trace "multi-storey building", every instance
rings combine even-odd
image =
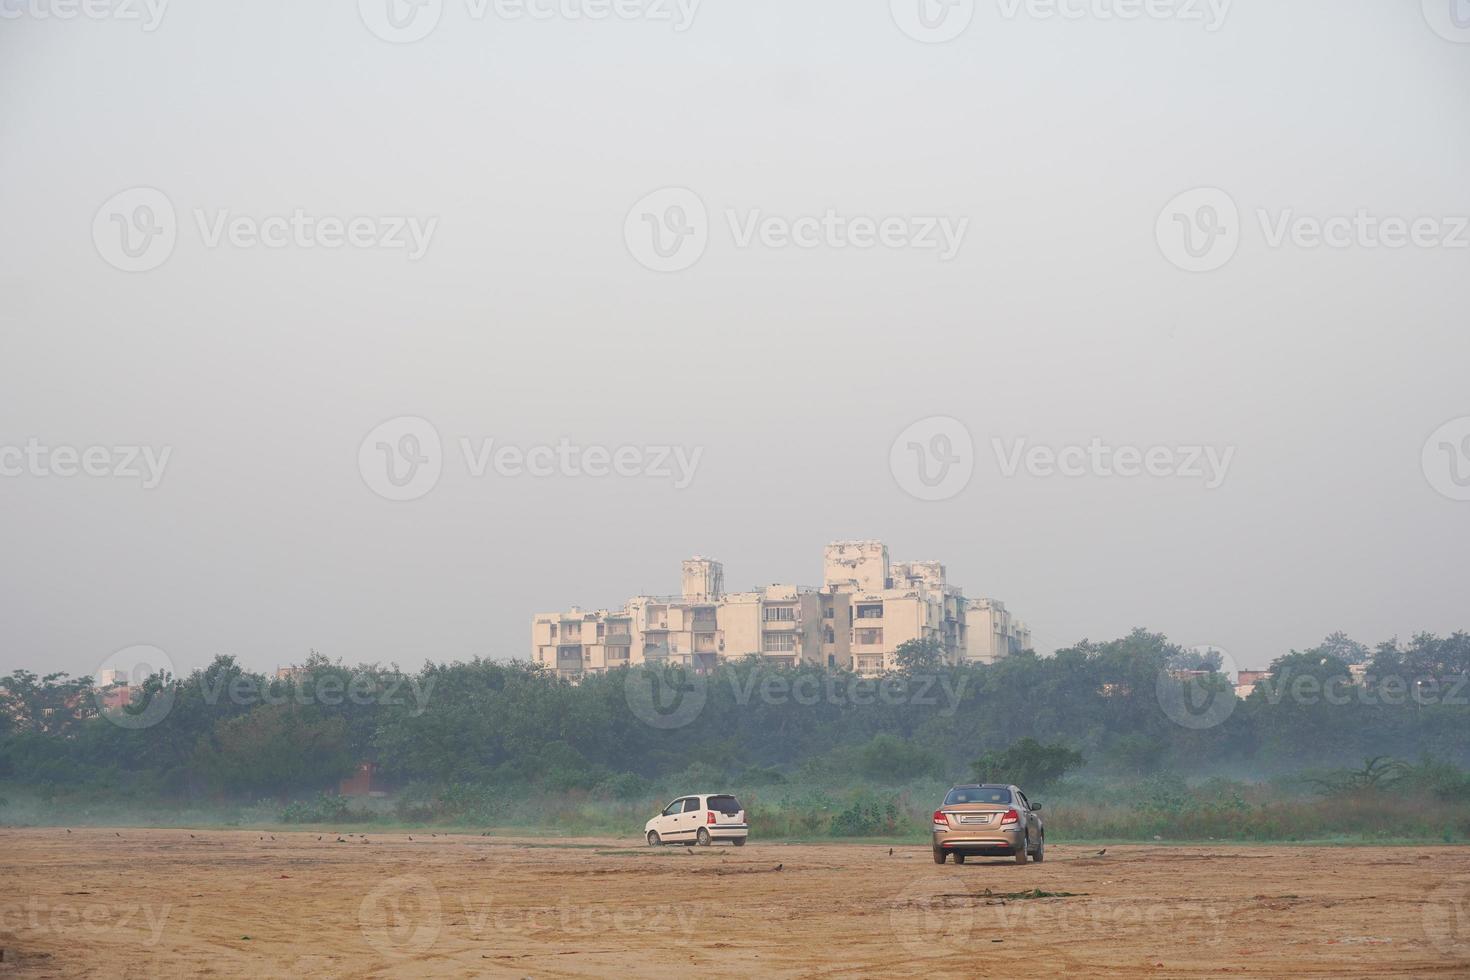
[[[641,663],[683,663],[698,669],[711,669],[720,660],[758,655],[775,664],[818,663],[872,675],[895,669],[895,652],[907,641],[929,638],[938,641],[948,662],[992,661],[1030,647],[1030,632],[995,599],[967,599],[959,588],[947,584],[944,566],[934,561],[890,562],[885,544],[874,541],[835,542],[826,548],[823,585],[819,589],[777,584],[746,592],[725,592],[722,564],[700,556],[683,562],[681,594],[674,596],[636,596],[622,609],[539,614],[533,618],[532,658],[566,678]]]

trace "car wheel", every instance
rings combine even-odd
[[[733,846],[738,847],[744,846],[746,842],[746,838],[737,838],[732,839]]]
[[[962,853],[955,853],[954,860],[956,864],[964,864],[967,856]]]
[[[936,847],[932,848],[934,864],[945,864],[946,854],[941,848]]]
[[[662,841],[660,835],[655,831],[650,831],[647,836],[647,842],[649,846],[654,847],[662,846]]]
[[[1023,865],[1027,863],[1027,853],[1029,845],[1028,838],[1023,837],[1022,845],[1017,851],[1015,855],[1015,860],[1018,865]]]
[[[1031,859],[1038,864],[1044,861],[1044,849],[1045,841],[1043,832],[1037,844],[1036,849]]]
[[[700,828],[697,834],[696,840],[697,846],[706,847],[711,844],[711,839],[709,833],[704,828]]]

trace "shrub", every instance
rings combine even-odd
[[[437,800],[436,814],[439,818],[457,822],[481,824],[492,823],[501,807],[492,788],[488,786],[469,784],[454,784],[442,789]]]
[[[885,800],[858,800],[832,818],[831,835],[839,837],[888,836],[898,833],[900,812],[897,799],[891,797]]]
[[[786,776],[779,770],[773,767],[762,768],[757,766],[745,770],[739,778],[739,783],[745,786],[765,786],[782,785],[787,782]]]
[[[1060,743],[1045,745],[1030,737],[1015,742],[1005,750],[987,753],[973,764],[974,777],[980,782],[1004,782],[1018,785],[1029,792],[1043,789],[1055,783],[1067,772],[1081,767],[1084,761],[1082,755]]]
[[[596,787],[596,796],[611,797],[625,802],[639,799],[648,795],[651,791],[651,785],[649,781],[633,773],[622,773],[605,779]]]
[[[342,797],[323,793],[312,799],[291,802],[281,811],[280,820],[284,823],[314,823],[345,822],[352,814],[348,801]]]
[[[893,782],[902,782],[920,777],[936,775],[941,771],[942,761],[936,753],[923,747],[887,734],[881,734],[876,736],[859,751],[859,768],[862,773],[872,779]]]

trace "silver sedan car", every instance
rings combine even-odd
[[[932,814],[932,842],[934,863],[943,864],[952,853],[956,864],[963,864],[967,856],[1013,856],[1017,864],[1025,864],[1028,857],[1039,863],[1044,860],[1045,830],[1040,816],[1041,804],[1030,802],[1021,790],[1013,785],[989,784],[970,784],[952,787],[947,793],[943,805]]]

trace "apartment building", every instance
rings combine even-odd
[[[845,541],[826,546],[822,587],[776,584],[745,592],[726,592],[722,563],[700,556],[682,562],[682,593],[673,596],[635,596],[621,609],[536,614],[532,627],[532,659],[568,678],[641,663],[682,663],[701,670],[713,668],[720,660],[757,655],[775,664],[819,663],[871,676],[895,669],[895,651],[909,639],[938,639],[948,662],[992,661],[1030,647],[1030,631],[996,599],[967,599],[960,588],[948,585],[944,565],[934,561],[891,562],[886,545],[876,541]]]

